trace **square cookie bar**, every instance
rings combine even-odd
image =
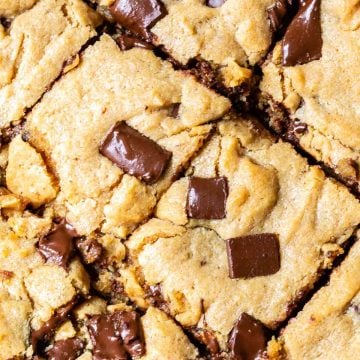
[[[360,245],[358,241],[353,247],[344,262],[336,268],[331,276],[329,284],[317,292],[295,319],[291,320],[289,324],[282,333],[280,340],[286,359],[295,359],[333,360],[337,359],[348,360],[355,359],[360,352],[360,334],[359,330],[360,314]]]
[[[208,331],[218,341],[218,347],[207,346],[215,354],[221,350],[241,358],[254,359],[266,349],[266,327],[275,328],[290,315],[292,308],[313,286],[323,269],[330,268],[335,257],[343,252],[342,245],[349,238],[360,221],[360,203],[342,185],[326,177],[318,167],[308,165],[305,159],[298,155],[290,144],[275,139],[252,118],[241,118],[235,114],[230,114],[217,124],[216,132],[192,162],[185,176],[173,183],[161,198],[156,208],[155,217],[134,232],[126,243],[140,284],[151,292],[156,288],[161,294],[172,316],[184,327],[194,331]]]
[[[60,74],[64,67],[64,63],[80,51],[81,47],[91,38],[96,35],[95,27],[101,23],[101,17],[80,0],[40,0],[34,5],[35,1],[0,1],[0,16],[1,20],[0,29],[0,128],[8,127],[12,123],[20,120],[28,109],[32,107]],[[32,8],[15,16],[17,12],[24,10],[34,4]]]
[[[62,77],[33,109],[26,119],[25,134],[29,144],[44,156],[58,183],[60,191],[53,205],[57,214],[68,219],[80,235],[87,235],[100,228],[102,232],[124,238],[140,223],[147,219],[156,204],[156,200],[186,166],[191,158],[211,132],[212,125],[202,125],[222,116],[230,107],[230,101],[199,84],[189,75],[173,70],[172,66],[154,55],[152,51],[137,46],[123,52],[109,35],[103,35],[100,40],[83,52],[76,67]],[[7,182],[16,185],[10,190],[18,194],[26,190],[27,184],[16,184],[16,172],[12,172]],[[10,143],[10,153],[18,150]],[[14,161],[27,161],[17,156]],[[28,195],[28,200],[31,204],[34,200]]]
[[[252,72],[250,68],[263,59],[272,42],[273,31],[269,17],[269,11],[276,1],[272,0],[255,0],[251,1],[237,0],[147,0],[143,1],[135,0],[126,1],[122,0],[100,0],[96,2],[107,8],[114,21],[134,34],[164,49],[180,64],[184,66],[198,62],[198,75],[205,81],[209,83],[220,83],[222,90],[226,92],[226,88],[235,89],[226,93],[241,96],[252,78]]]
[[[312,155],[317,161],[322,162],[355,190],[359,192],[360,138],[360,115],[359,111],[360,77],[360,16],[357,1],[333,0],[325,1],[302,1],[299,10],[288,27],[282,40],[275,47],[269,59],[264,64],[262,68],[264,76],[260,86],[263,96],[261,107],[268,112],[271,126]]]

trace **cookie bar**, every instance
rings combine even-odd
[[[293,307],[313,286],[323,269],[330,268],[334,259],[342,252],[342,244],[350,237],[360,220],[360,204],[345,187],[327,178],[318,167],[308,165],[306,161],[296,153],[290,144],[277,141],[252,118],[240,118],[234,113],[218,123],[215,134],[193,160],[185,176],[173,183],[161,198],[156,208],[155,217],[137,229],[125,244],[129,249],[137,279],[146,291],[159,291],[172,316],[185,328],[209,331],[217,340],[219,347],[212,347],[214,353],[229,350],[232,355],[253,359],[266,348],[267,328],[275,328],[289,316]],[[131,288],[125,290],[131,295]],[[137,294],[132,298],[137,302]]]
[[[358,79],[360,75],[360,27],[360,19],[357,1],[339,1],[335,0],[325,1],[313,1],[303,1],[297,13],[288,27],[282,40],[275,47],[269,59],[264,64],[262,69],[264,76],[260,87],[263,94],[261,106],[268,113],[271,126],[288,139],[295,142],[314,157],[318,161],[322,162],[355,190],[359,191],[360,138],[359,127],[359,99],[360,87]]]
[[[95,27],[101,23],[101,17],[80,0],[40,0],[30,9],[12,18],[16,12],[23,10],[36,2],[18,1],[10,1],[0,2],[0,17],[6,26],[0,25],[0,128],[8,127],[12,122],[18,122],[24,115],[27,109],[32,107],[60,74],[64,67],[64,63],[77,53],[88,40],[96,35]]]
[[[236,94],[240,97],[247,86],[252,80],[252,72],[251,67],[258,63],[265,55],[272,42],[273,31],[268,16],[268,10],[274,4],[273,0],[240,1],[236,0],[183,0],[179,1],[169,0],[124,1],[120,0],[99,0],[100,8],[108,9],[113,20],[118,24],[135,35],[163,48],[174,59],[183,66],[196,64],[197,73],[203,81],[211,85],[221,84],[220,89],[230,95]]]
[[[334,270],[328,285],[317,292],[295,319],[291,320],[280,337],[286,358],[291,359],[335,359],[355,359],[360,352],[360,339],[359,326],[360,316],[359,312],[360,298],[360,243],[358,242],[351,250],[344,262]]]
[[[27,211],[23,212],[20,199],[2,190],[0,198],[2,214],[6,214],[7,220],[2,219],[0,225],[1,242],[0,247],[0,359],[4,360],[39,352],[52,337],[56,328],[65,322],[73,307],[89,292],[90,280],[78,257],[74,254],[71,244],[74,234],[74,229],[65,223],[52,224],[52,215],[49,211],[42,217],[34,215]]]
[[[67,218],[80,235],[88,235],[100,228],[103,233],[123,238],[150,215],[158,197],[171,183],[210,134],[213,125],[202,125],[222,116],[230,107],[230,101],[196,82],[193,77],[173,70],[170,64],[158,58],[149,50],[139,47],[122,51],[110,36],[104,35],[93,45],[88,47],[81,56],[77,66],[62,77],[34,108],[27,118],[25,133],[29,143],[43,155],[57,180],[60,190],[53,206],[58,215]],[[15,193],[21,195],[19,188]]]

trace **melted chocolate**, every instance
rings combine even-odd
[[[282,64],[285,66],[293,66],[307,63],[314,60],[320,59],[322,54],[322,36],[320,14],[321,0],[300,0],[300,7],[297,13],[287,29],[282,42]]]
[[[145,41],[139,39],[135,37],[124,35],[122,35],[118,37],[117,36],[116,41],[122,51],[130,50],[131,49],[135,47],[152,50],[154,47],[153,45]]]
[[[100,153],[109,159],[125,172],[129,174],[137,177],[149,184],[153,183],[159,180],[165,171],[169,163],[172,154],[158,145],[158,144],[127,125],[124,121],[120,121],[110,131],[100,146]]]
[[[74,360],[81,355],[84,348],[84,344],[81,339],[77,338],[70,338],[72,339],[61,340],[54,343],[53,347],[46,352],[48,360]]]
[[[61,324],[67,320],[69,315],[71,311],[78,301],[78,297],[76,297],[64,306],[56,310],[53,316],[38,329],[32,331],[31,335],[31,339],[33,350],[36,353],[40,343],[41,347],[49,341],[53,335],[55,331]]]
[[[229,275],[231,279],[240,278],[248,278],[269,275],[276,273],[280,268],[280,262],[279,243],[278,236],[274,234],[258,234],[234,238],[226,241],[229,269]]]
[[[191,177],[189,181],[189,186],[187,200],[187,213],[189,218],[200,219],[221,219],[226,217],[226,202],[228,194],[228,187],[226,177],[208,178]]]
[[[128,312],[124,311],[117,311],[113,313],[105,315],[95,315],[90,318],[87,325],[94,348],[93,353],[94,360],[127,360],[129,355],[134,357],[145,355],[145,346],[142,337],[139,318],[136,312],[132,311]]]
[[[167,14],[164,4],[159,0],[116,0],[110,9],[112,15],[115,21],[125,28],[136,34],[146,38],[150,36],[149,30],[161,19]]]
[[[73,239],[78,236],[74,228],[64,220],[60,223],[56,225],[55,229],[40,240],[38,244],[38,250],[48,263],[52,263],[61,266],[66,269],[68,265],[70,259],[73,252]]]
[[[265,351],[267,342],[266,329],[261,322],[255,319],[251,316],[243,312],[230,334],[228,343],[233,360],[252,360],[259,359],[263,352]]]

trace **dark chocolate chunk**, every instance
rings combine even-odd
[[[70,258],[73,252],[73,239],[78,236],[73,226],[69,224],[65,220],[60,223],[56,225],[55,229],[41,239],[38,244],[38,249],[42,256],[50,263],[56,264],[63,267],[63,268],[67,268]]]
[[[86,238],[88,239],[78,239],[76,242],[76,246],[80,253],[84,262],[87,264],[91,264],[99,260],[102,254],[102,248],[101,244],[98,243],[96,239],[90,238]]]
[[[110,360],[114,359],[119,360],[128,360],[128,354],[132,356],[141,356],[145,354],[145,348],[139,318],[136,312],[132,311],[128,312],[124,311],[117,311],[113,313],[105,315],[96,315],[91,317],[87,324],[92,342],[94,347],[93,352],[94,360]]]
[[[246,313],[243,313],[238,320],[231,332],[229,338],[228,343],[233,360],[252,360],[259,359],[266,348],[267,338],[266,334],[267,330],[262,323]]]
[[[227,180],[225,177],[207,178],[192,177],[189,182],[189,186],[187,198],[187,209],[188,217],[196,219],[221,219],[226,217],[226,202],[228,194],[228,189]]]
[[[273,274],[277,272],[280,268],[280,257],[278,236],[274,234],[257,234],[230,239],[226,241],[229,269],[229,274],[230,278],[248,278]]]
[[[152,50],[154,47],[153,45],[145,41],[144,41],[132,36],[123,35],[116,37],[116,41],[122,51],[130,50],[131,49],[135,47]]]
[[[301,120],[296,119],[292,121],[291,120],[286,131],[286,138],[291,141],[295,143],[298,143],[299,137],[303,134],[307,132],[308,128],[307,124],[300,121]]]
[[[277,0],[274,4],[267,9],[267,14],[270,21],[271,28],[273,32],[275,32],[282,28],[284,19],[287,14],[288,10],[288,1],[286,0]]]
[[[67,320],[70,313],[73,308],[77,303],[80,298],[76,297],[67,304],[56,310],[53,316],[38,329],[32,331],[31,335],[31,339],[33,350],[36,353],[39,346],[43,347],[49,341],[53,335],[55,331],[61,324]]]
[[[164,4],[159,0],[116,0],[110,9],[112,16],[117,23],[136,34],[149,39],[149,30],[161,19],[167,14]]]
[[[178,103],[175,103],[171,105],[170,105],[168,109],[168,113],[170,117],[177,118],[178,118],[179,114],[180,105],[182,104]]]
[[[297,13],[288,27],[282,42],[282,64],[285,66],[294,66],[300,64],[304,64],[317,59],[321,58],[322,52],[322,36],[320,16],[321,0],[300,0],[300,7]]]
[[[145,182],[149,184],[153,183],[159,180],[168,166],[172,154],[153,141],[127,125],[125,122],[122,121],[115,124],[106,137],[100,146],[100,153],[105,156],[113,162],[126,173],[133,175],[141,179]]]
[[[206,3],[207,6],[210,7],[215,8],[220,7],[227,1],[225,0],[207,0]]]
[[[57,341],[54,344],[51,349],[46,352],[47,358],[49,360],[74,360],[81,355],[84,348],[84,344],[82,340],[78,338],[69,338],[69,339]]]

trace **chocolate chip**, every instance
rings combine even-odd
[[[230,278],[248,278],[273,274],[277,272],[280,268],[280,262],[279,243],[278,236],[274,234],[257,234],[230,239],[226,241],[229,269],[229,274]]]
[[[81,339],[77,338],[69,338],[71,339],[62,340],[55,342],[51,349],[49,349],[46,353],[48,360],[74,360],[81,355],[84,348],[84,344]]]
[[[125,35],[121,35],[116,38],[116,41],[122,51],[124,51],[129,50],[135,47],[152,50],[154,47],[153,45],[145,41],[139,39],[135,37]]]
[[[322,37],[320,15],[320,0],[300,0],[300,7],[297,13],[287,29],[282,42],[282,64],[285,66],[294,66],[300,64],[304,64],[317,59],[321,58],[322,52]]]
[[[133,175],[141,179],[145,182],[149,184],[153,183],[159,180],[168,166],[172,154],[161,147],[156,143],[150,139],[144,136],[134,129],[130,127],[123,121],[117,123],[110,131],[100,146],[100,153],[107,157],[126,173]]]
[[[149,31],[155,24],[167,14],[164,4],[159,0],[116,0],[114,4],[111,6],[110,10],[114,20],[122,26],[128,29],[134,33],[148,39],[150,34]]]
[[[275,32],[282,28],[284,19],[287,14],[288,10],[288,1],[286,0],[277,0],[273,5],[268,8],[267,9],[267,14],[270,21],[271,29]]]
[[[291,141],[297,143],[299,139],[299,136],[307,132],[308,127],[306,123],[304,123],[297,119],[294,119],[296,120],[290,122],[286,131],[286,138]]]
[[[218,354],[220,350],[219,344],[215,335],[212,331],[205,329],[197,328],[195,328],[190,330],[195,339],[205,346],[209,352],[213,355]]]
[[[266,348],[267,339],[266,334],[266,329],[261,322],[255,319],[251,316],[245,313],[243,313],[238,320],[230,334],[228,342],[231,354],[234,360],[252,360],[259,359]]]
[[[99,260],[102,254],[102,246],[96,241],[97,240],[92,238],[88,238],[86,239],[78,239],[76,242],[76,246],[80,253],[82,257],[82,258],[86,264],[91,264]]]
[[[187,198],[187,203],[186,207],[189,218],[200,219],[221,219],[226,217],[226,202],[228,194],[228,189],[227,180],[225,177],[207,178],[192,177],[189,182],[189,186]]]
[[[168,108],[168,112],[169,116],[174,118],[178,118],[179,114],[180,105],[182,105],[179,103],[175,103],[171,105]]]
[[[31,339],[33,350],[36,354],[39,344],[42,348],[52,337],[57,327],[67,320],[70,313],[73,308],[77,303],[80,298],[76,297],[67,304],[60,308],[56,310],[52,317],[46,322],[38,329],[32,331],[31,335]]]
[[[92,342],[94,347],[93,352],[94,360],[110,360],[114,359],[119,360],[128,360],[128,354],[132,356],[141,356],[145,354],[145,346],[142,337],[139,318],[137,313],[133,311],[128,312],[124,311],[117,311],[113,313],[105,315],[96,315],[91,317],[87,324]]]
[[[156,284],[158,285],[153,285],[148,287],[146,297],[150,304],[155,307],[169,314],[170,312],[168,303],[166,302],[162,293],[161,284]]]
[[[56,225],[55,229],[41,239],[38,244],[38,249],[41,254],[46,260],[47,262],[59,265],[66,269],[68,265],[71,256],[73,252],[73,239],[78,236],[75,229],[69,224],[64,220]]]
[[[214,8],[220,7],[227,1],[225,0],[207,0],[206,3],[207,6]]]

